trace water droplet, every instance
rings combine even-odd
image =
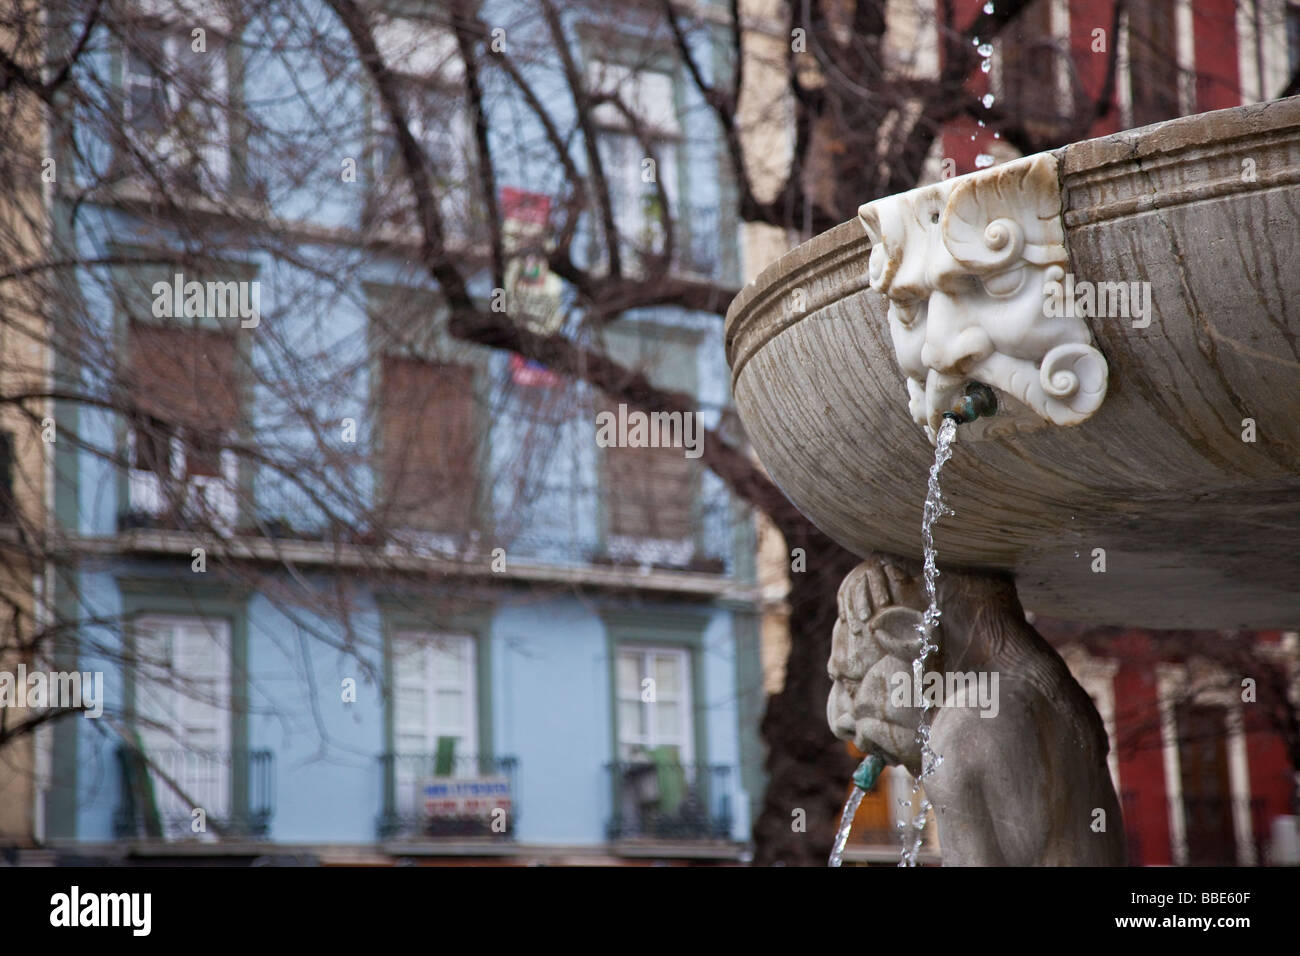
[[[979,120],[978,123],[979,127],[984,128],[986,125],[984,120]]]
[[[1000,139],[1000,132],[995,132],[994,134],[994,138],[996,139]]]
[[[993,52],[992,44],[986,43],[980,45],[977,49],[978,54],[982,57],[987,58],[991,56]]]
[[[992,0],[988,0],[983,7],[983,13],[991,15],[994,11],[994,4]]]
[[[977,36],[973,38],[972,43],[973,46],[978,47],[980,44],[980,38]]]
[[[981,100],[982,104],[986,109],[991,108],[995,101],[995,96],[991,93],[986,93]]]
[[[984,74],[990,72],[991,67],[991,63],[988,59],[981,61],[981,70]]]
[[[994,157],[986,153],[976,156],[975,164],[977,168],[984,168],[990,166],[994,163]]]

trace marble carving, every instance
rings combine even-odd
[[[996,437],[1049,424],[1074,426],[1094,414],[1106,395],[1108,368],[1083,318],[1059,307],[1068,264],[1063,232],[1056,159],[1050,154],[1040,154],[868,203],[859,208],[859,218],[872,242],[868,265],[870,285],[889,299],[888,319],[898,362],[906,377],[910,413],[933,442],[944,412],[950,410],[968,382],[978,381],[996,390],[999,415],[962,432],[966,438]]]

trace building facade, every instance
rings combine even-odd
[[[70,105],[60,141],[69,173],[52,197],[53,247],[80,264],[63,275],[78,339],[55,351],[58,429],[52,518],[63,538],[50,579],[52,615],[78,634],[64,666],[104,674],[104,716],[57,721],[49,736],[51,772],[34,796],[44,818],[42,842],[71,854],[305,856],[318,859],[737,860],[762,786],[756,731],[762,700],[752,517],[701,464],[693,443],[729,413],[719,317],[675,307],[640,310],[603,326],[587,344],[696,402],[699,411],[663,424],[664,448],[627,439],[628,415],[591,388],[451,334],[445,297],[418,262],[419,240],[383,103],[358,80],[361,63],[334,74],[316,53],[342,34],[326,25],[301,55],[260,42],[259,30],[295,37],[298,26],[233,18],[222,3],[138,3],[114,38],[88,55],[105,85],[107,124]],[[715,138],[669,50],[650,51],[632,23],[616,38],[577,6],[561,24],[591,88],[624,90],[643,123],[606,107],[592,116],[628,270],[674,230],[673,275],[736,282],[740,241]],[[459,255],[484,258],[482,210],[469,200],[475,125],[461,104],[467,70],[441,8],[387,3],[376,16],[376,47],[394,71],[412,134],[436,170],[441,220]],[[484,307],[503,291],[520,321],[550,332],[574,317],[528,249],[565,183],[535,169],[501,132],[496,191],[514,256],[502,291],[483,268],[469,291]],[[515,126],[520,100],[492,95],[493,124],[524,140],[547,131]],[[325,131],[326,116],[350,118],[302,152],[301,167],[285,161],[291,130]],[[584,218],[575,248],[588,264],[610,254]],[[516,23],[517,7],[483,4],[483,23]],[[543,66],[520,58],[540,89],[555,81]],[[600,440],[603,415],[619,423],[621,441]]]

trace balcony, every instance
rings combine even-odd
[[[115,750],[119,769],[119,798],[113,824],[118,838],[181,839],[259,838],[266,836],[274,810],[274,756],[268,749],[240,752],[175,749],[140,751],[124,744]],[[198,830],[195,809],[204,810],[203,828]]]
[[[518,823],[517,757],[453,756],[448,753],[387,753],[379,757],[384,799],[377,827],[380,840],[465,839],[512,840]]]
[[[607,836],[612,841],[683,841],[730,840],[732,824],[729,787],[730,767],[643,761],[607,764],[613,798],[613,812],[607,824]]]
[[[226,536],[233,531],[239,516],[237,499],[238,461],[234,451],[209,437],[185,440],[171,426],[155,420],[150,426],[155,433],[138,434],[134,429],[128,437],[128,454],[131,465],[127,474],[127,509],[118,515],[118,530],[210,528]]]

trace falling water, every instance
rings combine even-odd
[[[877,779],[885,764],[884,759],[875,754],[869,754],[860,764],[852,778],[854,787],[845,804],[833,848],[828,861],[828,866],[837,868],[841,866],[844,851],[854,818],[863,798],[874,786]]]
[[[990,74],[994,49],[991,43],[981,41],[979,37],[974,37],[973,42],[980,57],[980,71],[986,75]],[[994,164],[995,160],[993,156],[985,151],[976,156],[975,164],[977,169],[986,168]],[[991,109],[995,100],[993,93],[985,93],[980,100],[985,111]],[[984,14],[991,15],[994,11],[994,5],[993,0],[988,0],[982,7]],[[978,120],[979,128],[985,128],[987,124],[984,118]],[[1000,133],[994,132],[994,139],[1000,139]]]
[[[833,848],[828,861],[828,867],[841,867],[844,851],[854,818],[866,791],[854,786],[845,804]]]
[[[936,588],[937,569],[933,533],[934,524],[944,515],[952,513],[943,502],[940,490],[939,478],[942,467],[951,456],[951,445],[956,435],[957,421],[945,416],[937,435],[935,459],[929,473],[928,488],[923,514],[924,576],[928,605],[918,630],[921,636],[920,646],[913,662],[913,690],[922,688],[927,659],[938,647],[937,629],[941,613],[938,607]],[[917,733],[921,746],[921,770],[912,787],[913,816],[909,824],[904,824],[903,848],[899,866],[914,867],[920,850],[927,813],[932,807],[927,798],[917,803],[922,783],[942,763],[942,757],[932,749],[930,738],[933,703],[927,695],[921,694],[921,716]]]

